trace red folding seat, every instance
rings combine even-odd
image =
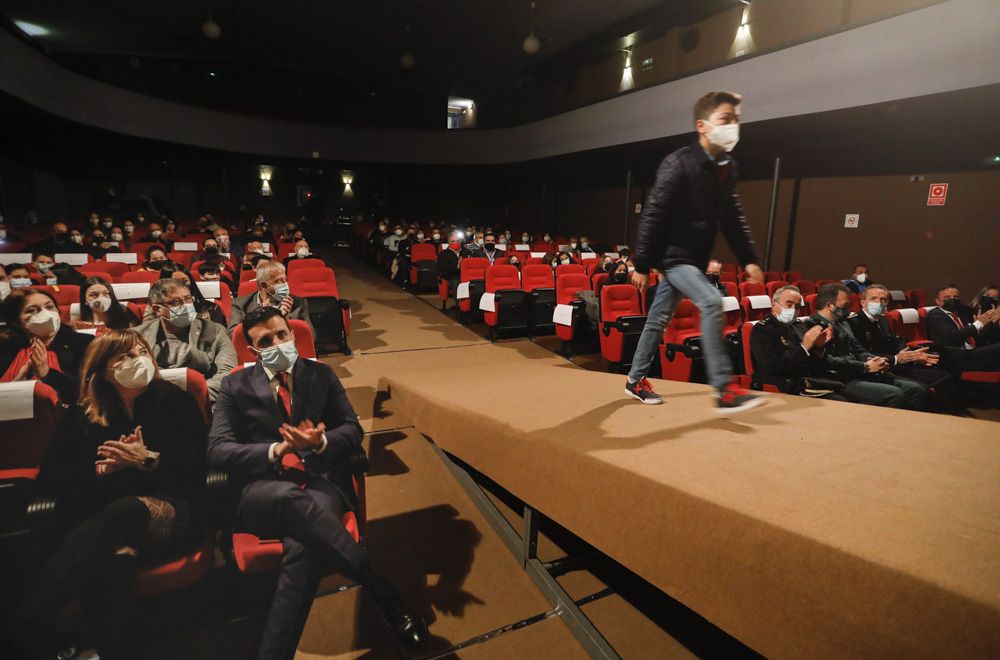
[[[474,310],[478,311],[479,299],[485,290],[485,276],[486,270],[490,265],[488,259],[479,257],[469,257],[461,260],[460,269],[460,283],[457,297],[461,312],[467,314]]]
[[[522,277],[522,288],[527,295],[528,317],[529,328],[532,335],[551,334],[555,329],[552,320],[553,310],[556,303],[555,286],[555,280],[552,269],[548,265],[540,264],[528,265],[523,266]]]
[[[800,272],[796,271],[784,271],[782,279],[788,282],[795,282],[802,279]]]
[[[776,385],[770,384],[763,384],[756,380],[754,375],[755,371],[752,358],[751,341],[751,336],[753,328],[758,321],[747,321],[742,325],[741,338],[744,376],[739,377],[741,386],[750,389],[762,390],[766,392],[780,393],[780,389]]]
[[[258,290],[257,281],[254,279],[249,279],[241,282],[238,286],[237,296],[242,297]]]
[[[906,291],[906,295],[909,302],[909,307],[917,309],[922,308],[927,306],[927,294],[921,289],[911,289]]]
[[[894,333],[907,341],[908,346],[914,347],[927,346],[932,344],[927,335],[925,318],[927,313],[922,309],[902,308],[888,311],[885,315]]]
[[[817,290],[814,281],[800,279],[793,282],[794,285],[799,289],[802,296],[808,296],[806,295],[816,294]]]
[[[413,244],[411,251],[411,264],[409,276],[410,283],[420,290],[432,290],[437,283],[437,252],[433,244],[425,243]]]
[[[843,281],[836,279],[819,279],[815,281],[815,285],[817,290],[828,284],[839,284]]]
[[[738,298],[739,293],[738,286],[735,281],[725,281],[721,283],[725,286],[726,291],[725,296],[731,297]]]
[[[889,290],[888,295],[889,300],[888,305],[888,310],[898,309],[908,307],[909,304],[905,292],[901,290]]]
[[[596,271],[600,268],[600,264],[599,260],[595,259],[588,259],[583,262],[585,272],[588,277],[593,278]]]
[[[289,256],[295,251],[294,243],[290,242],[284,242],[278,244],[278,250],[276,256],[277,261],[282,261]]]
[[[808,315],[811,316],[815,315],[817,313],[817,309],[816,300],[817,294],[813,293],[814,294],[809,294],[804,297],[805,302],[808,307]]]
[[[861,313],[861,297],[859,294],[851,293],[849,296],[849,310],[854,313]]]
[[[607,280],[609,276],[608,272],[598,272],[591,277],[591,288],[595,293],[601,288],[601,284]]]
[[[312,331],[305,321],[298,319],[288,319],[289,327],[293,331],[296,348],[300,357],[306,359],[318,357]],[[257,358],[248,345],[242,333],[242,323],[236,325],[232,333],[232,340],[236,354],[238,365],[255,362]]]
[[[532,245],[531,252],[550,252],[554,253],[557,252],[557,246],[555,243],[542,241],[535,241]]]
[[[193,260],[197,253],[193,251],[171,251],[166,254],[168,259],[182,265],[189,271]]]
[[[700,338],[701,338],[699,310],[690,299],[685,298],[680,300],[668,325],[664,330],[663,341],[659,346],[661,373],[664,379],[691,383],[694,361],[701,358]]]
[[[116,281],[123,284],[130,283],[147,283],[151,284],[156,282],[161,278],[158,271],[136,271],[134,272],[125,272],[120,275]]]
[[[740,270],[738,264],[728,263],[723,263],[721,267],[721,273],[728,273],[735,277],[737,276]]]
[[[115,279],[130,271],[129,265],[124,263],[118,262],[94,261],[83,266],[77,267],[78,271],[86,276],[102,273],[109,275],[107,279],[110,282],[117,280]]]
[[[776,291],[780,288],[788,285],[789,283],[785,281],[781,280],[776,280],[767,282],[766,289],[767,295],[773,296]]]
[[[629,284],[613,284],[602,287],[600,303],[601,315],[599,335],[602,355],[608,362],[611,370],[622,370],[630,367],[638,341],[645,324],[646,317],[642,312],[638,291],[635,287]]]
[[[139,257],[140,261],[144,260],[148,249],[154,246],[158,247],[166,252],[166,246],[161,242],[134,242],[130,251],[136,253]]]
[[[741,299],[741,305],[743,312],[743,318],[747,321],[753,321],[762,320],[771,315],[772,299],[766,295],[751,295]]]
[[[256,271],[252,269],[243,269],[240,271],[239,284],[247,281],[255,280],[256,276]]]
[[[738,275],[734,272],[721,272],[720,275],[720,282],[733,283],[735,286],[738,282]]]
[[[320,268],[327,267],[325,260],[318,258],[297,258],[289,261],[287,267],[287,274],[289,275],[299,269],[314,268]]]
[[[196,282],[206,300],[211,300],[220,308],[228,323],[231,314],[232,306],[232,295],[230,287],[225,282]],[[218,291],[215,290],[217,285]]]
[[[556,300],[556,307],[553,314],[553,321],[557,335],[562,341],[564,355],[570,356],[573,342],[577,333],[576,331],[585,315],[584,308],[586,304],[575,296],[578,291],[589,290],[589,282],[585,274],[579,273],[571,273],[557,276],[555,280]],[[569,324],[556,321],[556,316],[561,314]]]
[[[739,289],[740,298],[746,298],[750,296],[754,296],[767,295],[768,291],[766,285],[754,282],[741,282],[738,287]]]
[[[160,369],[159,372],[162,378],[186,391],[194,398],[200,409],[207,425],[211,426],[212,418],[212,410],[206,380],[201,373],[193,369],[180,367],[182,368]]]
[[[784,280],[782,272],[770,271],[763,272],[765,284],[775,281],[782,281]]]
[[[347,339],[350,333],[350,322],[351,314],[349,301],[341,298],[333,269],[327,267],[300,269],[288,274],[288,281],[292,295],[309,299],[309,313],[317,333],[316,341],[321,344],[333,343],[338,345],[340,350],[346,354],[349,352]]]
[[[63,412],[55,390],[41,381],[17,381],[0,384],[0,394],[9,401],[21,400],[25,404],[20,412],[12,405],[8,417],[0,422],[0,488],[13,486],[23,480],[32,480],[36,478],[43,458],[50,444]]]
[[[569,264],[561,264],[556,267],[555,273],[557,277],[564,274],[582,274],[586,275],[586,271],[582,265],[574,263]]]
[[[480,299],[479,308],[483,311],[484,321],[490,328],[491,340],[495,340],[498,333],[504,330],[528,330],[526,302],[526,295],[521,286],[520,274],[515,266],[507,265],[494,265],[487,268],[485,274],[485,292]]]

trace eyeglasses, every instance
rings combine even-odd
[[[160,303],[163,306],[173,308],[178,308],[184,305],[191,304],[194,302],[193,296],[189,295],[182,298],[175,299],[168,302]]]

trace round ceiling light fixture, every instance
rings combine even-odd
[[[221,35],[221,27],[210,16],[201,26],[202,35],[209,39],[218,39]]]

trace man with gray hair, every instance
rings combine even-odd
[[[228,329],[230,335],[249,313],[260,307],[271,306],[280,309],[286,318],[304,320],[316,336],[309,313],[308,302],[305,298],[295,298],[291,296],[285,268],[281,263],[274,261],[264,261],[259,264],[256,270],[257,291],[234,299]]]
[[[224,377],[228,375],[237,364],[235,349],[223,326],[209,320],[198,317],[194,305],[194,300],[188,287],[181,281],[174,279],[160,279],[149,288],[149,304],[153,316],[136,328],[150,346],[153,358],[160,368],[191,368],[205,376],[208,387],[210,400],[214,403]]]

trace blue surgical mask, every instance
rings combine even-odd
[[[289,285],[286,283],[280,283],[272,286],[271,297],[278,303],[284,300],[289,294]]]
[[[259,357],[263,366],[274,372],[284,372],[290,370],[299,356],[293,339],[289,341],[259,350]]]
[[[14,289],[27,288],[31,286],[32,282],[30,278],[12,278],[10,280],[11,288]]]
[[[792,323],[796,317],[796,312],[795,308],[782,308],[780,312],[776,317],[781,323],[788,324]]]
[[[869,315],[876,317],[881,316],[884,310],[882,303],[877,302],[869,302],[866,309]]]
[[[35,266],[38,271],[43,274],[50,270],[54,264],[48,263],[41,263],[35,262]]]
[[[193,302],[176,307],[169,307],[170,315],[169,322],[175,326],[183,328],[189,326],[196,317],[196,312]]]

